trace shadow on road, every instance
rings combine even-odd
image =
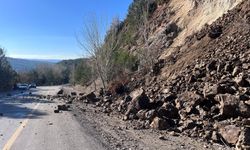
[[[22,118],[37,119],[43,116],[48,114],[46,112],[42,112],[34,109],[35,105],[35,104],[42,103],[53,103],[53,102],[46,100],[42,100],[37,98],[31,97],[21,96],[17,96],[19,97],[10,97],[3,99],[0,100],[0,119],[6,117],[4,118],[9,118],[24,119]]]

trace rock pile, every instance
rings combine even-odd
[[[210,26],[206,26],[203,30],[196,34],[187,41],[188,49],[189,53],[196,53],[198,54],[186,60],[188,64],[184,67],[178,70],[164,81],[158,78],[162,66],[168,60],[161,61],[162,63],[156,65],[154,73],[148,76],[138,77],[130,82],[128,86],[132,92],[120,96],[112,95],[97,96],[93,93],[82,96],[79,100],[82,100],[88,103],[92,102],[103,108],[105,113],[109,113],[117,110],[124,115],[124,120],[137,120],[139,128],[152,128],[162,130],[168,130],[181,133],[191,137],[200,138],[208,141],[215,142],[224,143],[231,146],[235,146],[239,149],[249,149],[250,143],[250,128],[250,49],[250,1],[246,0],[240,5],[223,16]],[[185,54],[186,50],[176,55],[177,64]]]
[[[146,128],[150,128],[181,133],[191,137],[203,139],[212,142],[224,143],[230,146],[235,146],[239,149],[250,149],[250,37],[250,1],[246,0],[240,5],[226,14],[211,25],[205,26],[203,30],[193,36],[188,38],[187,42],[183,47],[187,48],[174,55],[175,61],[169,65],[181,64],[185,64],[178,69],[164,80],[162,80],[161,71],[163,67],[166,70],[172,66],[163,66],[167,64],[168,60],[160,60],[153,68],[151,74],[144,76],[135,75],[125,88],[130,90],[118,90],[119,94],[116,95],[108,92],[101,91],[99,95],[94,92],[80,95],[72,94],[67,98],[71,101],[75,100],[94,104],[102,108],[104,113],[119,112],[124,115],[123,120],[133,120],[138,123],[136,129]],[[187,51],[191,57],[186,57]],[[118,89],[125,89],[123,87]]]

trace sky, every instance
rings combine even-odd
[[[40,59],[71,59],[83,57],[85,53],[83,49],[81,49],[75,37],[81,33],[84,23],[92,16],[96,16],[97,19],[105,21],[105,24],[109,24],[114,17],[119,17],[122,21],[126,16],[129,5],[132,3],[132,0],[0,0],[0,46],[4,48],[7,56],[17,58]],[[104,26],[103,31],[107,30]]]

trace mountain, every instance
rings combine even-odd
[[[22,72],[29,71],[36,68],[37,66],[42,65],[51,65],[56,63],[60,61],[58,60],[47,60],[31,59],[26,59],[14,58],[8,57],[7,59],[11,65],[14,70],[18,72]]]

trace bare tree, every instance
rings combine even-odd
[[[144,43],[144,45],[142,49],[138,50],[138,54],[140,61],[140,66],[144,69],[146,69],[146,71],[150,71],[151,68],[154,64],[156,60],[157,54],[157,53],[153,48],[151,44],[150,46],[149,32],[150,34],[150,23],[149,19],[150,15],[149,8],[150,10],[150,5],[151,1],[150,0],[146,0],[144,7],[142,4],[142,18],[141,27],[142,25],[141,31]]]
[[[117,33],[118,31],[117,26],[114,25],[116,24],[112,24],[112,25],[105,39],[105,41],[102,34],[101,33],[101,26],[98,22],[97,19],[94,19],[89,22],[84,24],[84,26],[83,31],[81,35],[81,39],[78,37],[77,39],[80,45],[89,55],[93,60],[94,66],[93,64],[94,69],[93,70],[97,73],[100,78],[102,82],[103,88],[106,89],[108,80],[109,79],[109,75],[111,71],[112,63],[112,58],[118,45]]]

